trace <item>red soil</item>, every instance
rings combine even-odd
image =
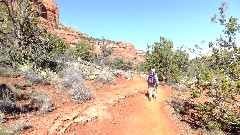
[[[119,79],[116,81],[116,85],[108,85],[96,84],[92,82],[87,83],[96,89],[92,91],[94,94],[94,99],[86,103],[79,105],[73,102],[64,90],[60,90],[53,86],[36,86],[35,90],[40,89],[46,92],[50,95],[55,108],[52,112],[44,115],[38,113],[33,116],[32,114],[22,114],[20,118],[7,122],[10,123],[14,123],[23,120],[27,120],[32,127],[24,131],[22,134],[34,134],[38,135],[43,134],[43,135],[52,134],[73,134],[90,135],[88,134],[101,135],[109,134],[118,135],[147,135],[145,134],[154,135],[168,135],[183,134],[183,127],[177,126],[181,124],[170,114],[171,109],[164,100],[168,99],[172,94],[171,89],[167,86],[159,86],[159,92],[156,100],[149,101],[147,97],[147,85],[145,79],[136,75],[135,75],[132,80]],[[0,83],[4,82],[5,78],[1,78]]]

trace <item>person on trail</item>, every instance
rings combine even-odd
[[[156,73],[154,68],[152,68],[149,75],[147,80],[148,84],[148,90],[149,98],[148,96],[150,102],[151,100],[152,96],[156,101],[158,87],[159,83],[159,82],[158,78],[157,73]]]

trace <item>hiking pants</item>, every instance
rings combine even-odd
[[[158,86],[156,83],[152,84],[149,83],[148,85],[148,89],[149,97],[148,97],[150,101],[153,96],[154,96],[155,99],[157,95],[157,92],[158,88],[157,90]]]

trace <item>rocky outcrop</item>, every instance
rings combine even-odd
[[[71,48],[75,48],[75,44],[80,41],[82,41],[86,42],[90,44],[94,47],[93,53],[97,54],[95,55],[100,55],[101,53],[101,45],[103,44],[102,40],[98,39],[95,39],[88,35],[84,33],[63,25],[59,24],[59,12],[57,6],[57,5],[54,1],[50,0],[34,0],[34,2],[40,5],[41,21],[44,26],[52,33],[56,34],[66,41],[69,45]],[[136,62],[140,62],[144,61],[145,52],[141,50],[137,50],[132,43],[124,42],[119,41],[119,42],[112,41],[108,41],[104,43],[108,45],[106,46],[109,47],[113,48],[113,54],[109,57],[113,59],[117,57],[122,57],[122,58]]]
[[[112,53],[111,58],[115,59],[113,58],[121,57],[125,59],[137,62],[142,62],[144,61],[144,57],[145,55],[144,51],[140,50],[137,50],[133,44],[128,42],[124,42],[118,41],[120,42],[111,42],[107,44],[107,47],[109,47],[113,48],[113,55]],[[99,49],[99,45],[100,47],[101,45],[102,44],[98,45],[98,49]],[[99,50],[100,52],[101,50],[101,49]]]
[[[139,63],[144,61],[145,53],[145,52],[141,50],[137,50],[133,44],[132,43],[119,41],[118,42],[112,41],[108,41],[104,43],[108,46],[107,47],[114,49],[113,50],[113,52],[111,56],[109,57],[112,59],[119,57],[128,60]],[[88,42],[94,46],[94,52],[96,55],[100,55],[101,53],[101,46],[103,45],[103,41],[99,40],[93,40]]]
[[[51,0],[32,0],[35,4],[39,5],[40,18],[41,24],[49,30],[53,30],[58,27],[59,23],[59,12],[56,2],[55,2]]]
[[[97,56],[101,54],[101,46],[103,45],[103,41],[100,39],[96,39],[84,33],[71,28],[63,25],[59,25],[57,30],[56,28],[53,32],[65,40],[69,44],[71,48],[75,48],[75,44],[80,41],[83,41],[88,43],[94,47],[93,53]],[[107,46],[113,48],[113,52],[111,56],[109,57],[112,59],[119,57],[124,58],[124,59],[133,61],[137,63],[145,61],[144,60],[145,52],[142,50],[137,50],[133,44],[128,42],[124,42],[120,41],[116,42],[117,41],[110,41],[108,40],[104,42]]]

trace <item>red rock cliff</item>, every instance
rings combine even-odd
[[[59,11],[55,2],[51,0],[34,0],[34,2],[40,4],[41,6],[40,11],[42,24],[51,32],[58,35],[62,38],[68,43],[69,43],[70,47],[75,47],[74,44],[80,41],[84,41],[94,46],[94,50],[93,52],[98,56],[101,52],[101,48],[102,42],[103,41],[94,39],[90,36],[82,32],[78,31],[66,26],[62,25],[59,24]],[[136,62],[140,62],[144,61],[145,52],[140,50],[137,50],[133,44],[131,43],[123,42],[119,42],[109,41],[111,42],[107,42],[107,47],[109,47],[113,48],[113,53],[111,56],[112,59],[119,57]]]
[[[40,17],[41,23],[41,24],[49,30],[53,30],[58,27],[59,23],[59,10],[58,10],[56,2],[55,2],[51,0],[32,0],[35,4],[39,5],[39,9],[41,18]]]

